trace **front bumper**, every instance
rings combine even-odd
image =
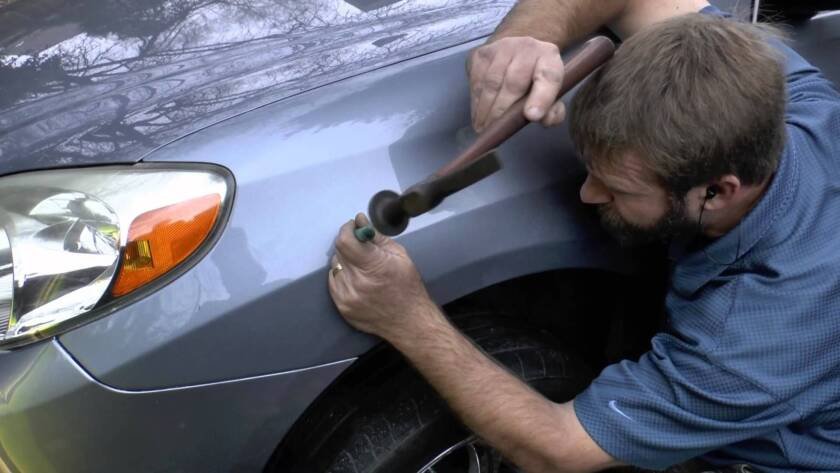
[[[186,387],[138,391],[118,390],[102,384],[85,373],[56,340],[9,352],[0,352],[0,471],[21,472],[213,472],[258,471],[263,467],[280,440],[303,411],[353,360],[348,360],[296,371]]]

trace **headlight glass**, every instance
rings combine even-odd
[[[13,265],[11,257],[11,250],[8,238],[4,229],[0,228],[0,337],[5,330],[11,317],[13,288]]]
[[[183,264],[211,241],[231,203],[230,175],[216,167],[191,168],[182,166],[141,164],[141,165],[41,171],[0,178],[0,346],[12,346],[44,338],[94,318],[98,309],[149,285]]]

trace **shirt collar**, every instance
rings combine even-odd
[[[715,15],[730,18],[733,16],[730,12],[726,12],[720,9],[713,5],[708,5],[700,10],[699,12],[704,14]]]
[[[739,264],[744,256],[764,237],[781,215],[786,212],[798,186],[799,164],[793,145],[788,145],[783,152],[775,175],[759,201],[748,213],[735,228],[702,248],[687,251],[678,243],[672,243],[670,251],[671,258],[675,263],[672,276],[672,288],[678,293],[685,296],[691,295],[730,266]]]

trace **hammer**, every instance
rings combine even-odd
[[[403,232],[412,218],[429,211],[441,203],[446,197],[479,181],[501,169],[501,163],[493,150],[529,123],[524,114],[525,96],[516,102],[501,116],[487,127],[466,150],[426,179],[411,186],[401,194],[388,190],[379,191],[370,200],[368,210],[373,226],[383,234],[393,236]],[[562,97],[588,75],[612,57],[616,47],[610,39],[604,36],[597,36],[584,43],[579,52],[568,61],[558,97]]]

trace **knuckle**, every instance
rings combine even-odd
[[[349,309],[351,309],[356,306],[358,306],[361,300],[359,295],[357,291],[351,290],[345,295],[341,302],[343,305]]]
[[[476,75],[480,65],[485,61],[478,57],[478,52],[474,51],[467,57],[466,67],[467,73],[470,78]]]
[[[474,78],[470,80],[470,88],[471,94],[474,99],[481,95],[482,91],[482,85],[480,80]]]
[[[522,41],[522,46],[528,47],[530,50],[539,52],[540,53],[544,53],[559,52],[559,48],[556,44],[546,41],[545,41],[529,36],[525,37],[521,37]]]
[[[495,53],[495,48],[493,43],[488,45],[484,45],[474,50],[471,55],[475,60],[482,61],[488,61],[492,59]]]
[[[538,46],[540,50],[549,55],[554,56],[559,56],[560,51],[557,45],[549,42],[539,41],[540,44]]]
[[[536,80],[543,80],[551,82],[559,83],[562,79],[562,75],[560,70],[554,68],[543,66],[541,66],[536,69],[534,76]]]
[[[500,116],[507,110],[507,106],[503,106],[499,105],[501,106],[494,106],[491,111],[490,116],[490,120],[494,120]]]
[[[467,58],[467,62],[466,62],[468,70],[469,69],[473,69],[472,68],[475,64],[475,62],[479,59],[478,55],[481,48],[481,47],[473,49],[468,53]]]
[[[391,242],[391,251],[402,257],[396,260],[400,262],[410,258],[407,251],[404,246],[400,244],[395,242]]]
[[[564,120],[565,116],[564,112],[561,110],[552,110],[545,119],[544,124],[547,126],[552,126],[559,125]]]
[[[517,47],[527,47],[532,48],[538,45],[540,41],[533,37],[529,36],[520,36],[511,38],[511,43],[516,44]]]
[[[504,76],[497,74],[489,74],[485,76],[481,82],[481,88],[489,90],[497,90],[501,88],[503,84],[504,80]]]
[[[531,83],[531,79],[530,74],[523,70],[515,70],[505,80],[505,90],[515,94],[520,94],[527,90]]]
[[[343,233],[338,236],[338,237],[335,242],[335,246],[338,251],[341,252],[346,251],[348,246],[346,237]]]
[[[342,313],[347,314],[352,312],[352,306],[348,305],[346,302],[342,301],[337,304],[338,311]]]

